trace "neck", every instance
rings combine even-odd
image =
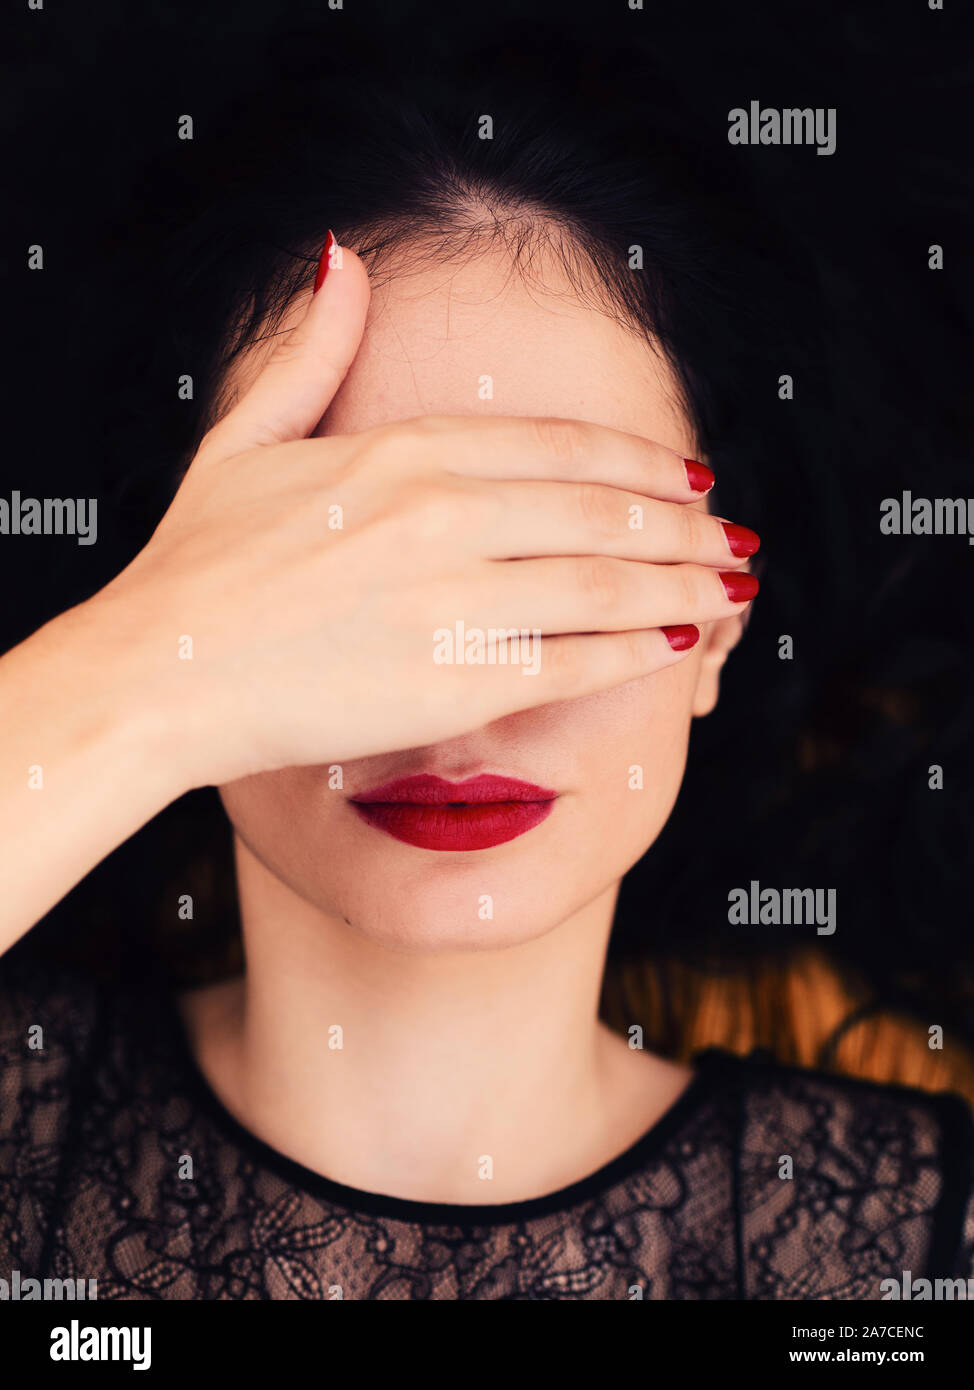
[[[348,1185],[416,1200],[486,1204],[525,1199],[581,1178],[633,1141],[686,1081],[685,1070],[656,1060],[652,1077],[644,1054],[633,1053],[598,1021],[598,998],[618,884],[543,937],[493,951],[433,953],[395,950],[298,897],[237,841],[237,870],[247,964],[246,976],[183,1006],[200,1065],[225,1103],[252,1131],[302,1164]]]

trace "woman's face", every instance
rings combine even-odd
[[[713,706],[719,667],[739,619],[702,626],[699,645],[680,664],[604,693],[508,716],[459,738],[344,763],[339,781],[327,765],[291,768],[241,779],[221,789],[222,800],[240,838],[265,869],[307,903],[377,942],[409,950],[485,949],[538,937],[616,888],[621,877],[655,840],[674,803],[683,773],[691,718]],[[521,275],[501,248],[463,264],[406,268],[375,289],[362,348],[316,434],[343,434],[426,413],[575,417],[644,436],[693,458],[697,453],[693,431],[678,407],[674,380],[659,355],[601,310],[581,302],[555,258],[534,260],[530,278]],[[550,815],[510,840],[481,849],[436,849],[405,842],[362,817],[350,799],[383,784],[421,773],[460,783],[483,774],[514,778],[558,793]]]

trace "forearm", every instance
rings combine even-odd
[[[6,950],[94,866],[183,790],[166,745],[166,719],[152,701],[149,683],[90,605],[80,605],[50,622],[0,660],[0,953]]]

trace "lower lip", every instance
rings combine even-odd
[[[427,805],[403,802],[389,803],[350,803],[365,821],[400,841],[420,848],[444,851],[469,851],[489,848],[517,838],[544,821],[554,807],[552,799],[543,801],[518,801],[455,805],[451,804]]]

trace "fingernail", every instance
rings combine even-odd
[[[326,278],[329,268],[331,254],[337,243],[333,232],[329,229],[319,263],[314,288],[314,294],[318,291]]]
[[[759,590],[759,582],[755,576],[746,572],[741,573],[733,572],[720,572],[719,576],[728,598],[731,602],[743,602],[752,599]]]
[[[666,626],[661,629],[673,650],[678,651],[684,651],[693,647],[699,639],[699,630],[696,625],[686,625]]]
[[[760,547],[760,537],[753,531],[745,527],[730,522],[721,522],[731,553],[736,557],[746,557],[754,554]]]
[[[710,468],[696,461],[689,459],[684,459],[685,468],[688,484],[693,491],[705,493],[711,490],[715,482],[715,476]]]

